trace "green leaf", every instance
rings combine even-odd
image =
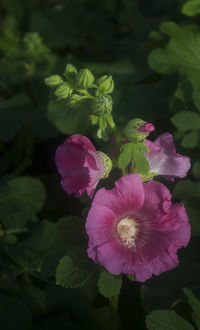
[[[180,200],[196,198],[200,198],[200,182],[191,182],[193,181],[187,179],[187,180],[177,182],[173,189],[173,193],[174,197],[180,199]]]
[[[200,178],[200,161],[195,161],[195,162],[192,168],[192,172],[195,178]]]
[[[23,228],[27,220],[28,221],[36,221],[35,214],[43,207],[45,200],[45,190],[43,185],[39,179],[34,178],[26,176],[28,177],[20,177],[10,180],[4,184],[0,188],[0,216],[3,222],[6,227],[17,228]]]
[[[174,330],[179,330],[177,329],[186,330],[194,330],[193,326],[191,325],[185,320],[173,311],[169,310],[157,310],[150,313],[150,314],[146,316],[146,321],[147,329],[150,330],[169,330],[167,329]]]
[[[200,115],[194,112],[187,111],[183,111],[178,113],[171,118],[172,123],[176,126],[176,128],[182,131],[195,130],[196,130],[200,129]]]
[[[191,132],[185,135],[182,141],[181,140],[181,145],[186,148],[194,148],[198,145],[199,135],[198,131],[194,131],[192,132]]]
[[[32,325],[31,315],[29,310],[26,305],[21,302],[17,299],[13,297],[5,295],[1,295],[0,298],[0,328],[3,330],[16,330],[14,329],[26,330],[30,329],[31,323]]]
[[[83,286],[86,282],[90,279],[94,272],[94,265],[90,259],[88,257],[84,251],[76,249],[72,253],[67,256],[64,256],[60,261],[60,262],[56,271],[56,283],[67,288],[75,288]]]
[[[198,208],[195,208],[191,207],[189,202],[185,202],[185,205],[189,221],[189,222],[191,226],[191,230],[192,236],[200,236],[200,219],[199,214],[200,212]]]
[[[200,0],[190,0],[185,3],[184,4],[182,8],[182,13],[188,16],[194,16],[198,14],[200,14]]]
[[[110,297],[118,295],[120,292],[121,287],[122,283],[122,278],[119,276],[115,276],[106,271],[102,271],[99,278],[98,283],[98,287],[101,294],[106,297]]]
[[[183,289],[185,294],[188,298],[188,299],[193,311],[193,315],[192,316],[195,323],[198,329],[200,329],[200,301],[198,301],[192,292],[192,291],[187,288],[185,288]]]
[[[141,150],[141,149],[144,150],[143,144],[137,143],[138,144],[133,144],[133,152],[134,162],[138,173],[140,173],[144,175],[147,175],[149,172],[149,164],[146,158]],[[146,151],[146,148],[145,149]]]
[[[127,143],[123,145],[120,150],[121,151],[119,156],[119,160],[118,163],[120,168],[126,167],[130,162],[133,156],[133,143]]]
[[[54,123],[58,130],[65,134],[71,134],[79,132],[80,133],[85,133],[87,129],[89,122],[87,119],[88,116],[86,107],[79,109],[72,109],[63,102],[61,100],[60,102],[54,101],[50,101],[48,105],[48,117],[51,122]]]
[[[200,111],[200,91],[198,90],[194,90],[192,95],[194,104],[195,104],[196,108]]]
[[[165,74],[169,74],[175,72],[186,75],[191,82],[194,88],[200,87],[200,81],[199,77],[200,67],[200,36],[199,32],[198,27],[194,25],[180,26],[176,25],[173,21],[161,23],[160,29],[162,33],[166,34],[170,37],[170,41],[164,49],[159,48],[152,51],[149,56],[148,60],[150,67],[154,70],[159,73]]]

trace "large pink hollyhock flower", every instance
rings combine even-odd
[[[86,191],[89,197],[91,198],[98,183],[101,177],[105,177],[108,172],[108,168],[106,163],[106,159],[109,163],[109,158],[104,154],[100,152],[97,152],[95,148],[91,142],[87,137],[77,134],[71,136],[65,140],[65,143],[57,148],[55,159],[58,171],[61,174],[62,178],[61,184],[63,188],[69,195],[74,193],[76,197],[79,197]]]
[[[190,161],[189,157],[180,155],[181,154],[176,153],[176,149],[174,143],[172,134],[165,133],[161,135],[153,142],[147,139],[146,138],[145,143],[151,152],[145,154],[146,157],[149,163],[150,168],[150,172],[159,174],[163,176],[170,181],[174,181],[174,177],[184,178],[187,174],[187,172],[190,168]]]
[[[86,228],[89,239],[88,255],[97,263],[101,264],[111,273],[117,275],[121,273],[129,274],[133,274],[136,280],[143,282],[151,277],[153,274],[158,275],[177,266],[178,262],[177,249],[187,245],[190,238],[190,227],[188,223],[188,218],[183,205],[175,204],[171,204],[171,195],[169,191],[163,184],[153,181],[143,184],[142,180],[139,174],[130,174],[119,179],[112,190],[100,189],[95,196],[87,218]]]

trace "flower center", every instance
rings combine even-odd
[[[130,247],[133,246],[135,246],[135,238],[138,230],[138,226],[134,219],[130,218],[125,218],[121,220],[120,220],[117,225],[117,232],[119,236],[124,244]]]

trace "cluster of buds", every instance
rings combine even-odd
[[[50,76],[45,79],[45,83],[48,87],[52,88],[55,96],[58,101],[68,101],[65,103],[73,109],[79,108],[87,102],[87,105],[90,110],[88,114],[91,121],[93,125],[98,125],[99,127],[97,133],[99,138],[107,138],[107,129],[113,129],[115,126],[113,119],[112,114],[113,101],[110,95],[114,89],[114,83],[112,77],[108,75],[104,75],[97,79],[96,79],[91,71],[87,69],[82,69],[79,71],[71,64],[67,64],[64,72],[62,77],[56,74]]]

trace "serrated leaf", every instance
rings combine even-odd
[[[192,291],[187,288],[184,288],[184,292],[185,294],[188,298],[188,299],[193,311],[193,319],[198,329],[200,329],[200,301],[197,300],[197,299],[192,292]]]
[[[184,4],[182,8],[182,13],[188,16],[194,16],[198,14],[200,14],[200,0],[190,0],[185,3]]]
[[[94,269],[92,262],[84,252],[77,249],[67,256],[64,256],[60,261],[56,271],[56,283],[67,288],[75,288],[83,286],[90,278],[93,275]]]
[[[181,142],[181,145],[186,148],[194,148],[198,145],[199,135],[198,131],[195,131],[191,132],[185,135]]]
[[[122,283],[122,278],[119,276],[115,276],[110,273],[106,271],[102,271],[99,278],[98,283],[98,287],[101,294],[106,297],[112,297],[119,294],[120,292],[121,287]]]
[[[200,36],[199,32],[198,27],[194,25],[180,26],[176,25],[173,21],[161,23],[160,29],[162,33],[166,34],[170,37],[170,41],[164,49],[154,49],[150,54],[148,60],[150,67],[157,72],[164,74],[169,74],[175,72],[186,75],[191,82],[194,88],[198,88],[200,85],[199,75],[200,67]]]
[[[179,330],[177,329],[186,330],[194,330],[193,326],[191,325],[185,320],[173,311],[169,310],[157,310],[150,313],[150,314],[146,316],[146,321],[147,329],[150,330],[169,330],[167,329],[174,330]]]
[[[133,143],[128,143],[124,144],[121,148],[121,152],[120,152],[118,164],[120,168],[126,167],[130,162],[133,156]]]
[[[176,115],[171,118],[172,123],[176,126],[175,127],[182,131],[196,130],[200,129],[200,115],[194,112],[187,111],[183,111],[176,114]]]
[[[144,175],[147,175],[149,172],[149,164],[146,158],[143,153],[140,149],[141,148],[140,143],[136,144],[133,144],[133,156],[135,165],[138,173],[140,173]]]

